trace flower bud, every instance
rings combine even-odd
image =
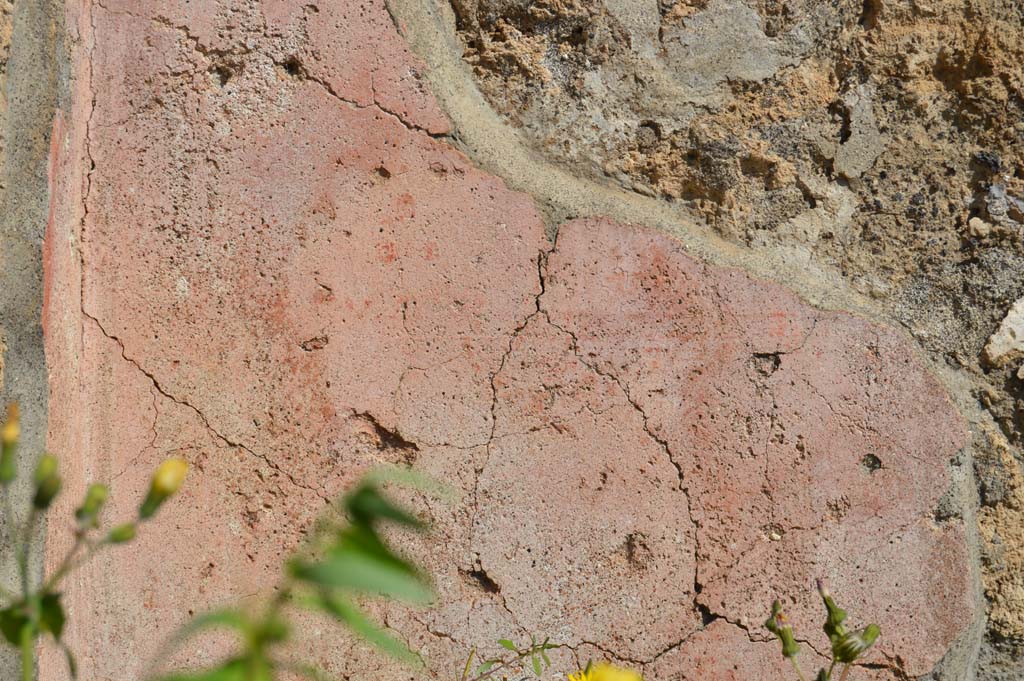
[[[136,527],[134,523],[126,523],[112,528],[108,534],[106,541],[112,544],[118,544],[132,541],[136,535]]]
[[[818,578],[817,583],[817,587],[825,605],[827,612],[827,618],[823,628],[833,645],[846,634],[846,630],[843,624],[847,617],[847,613],[835,603],[834,599],[822,580]]]
[[[800,648],[796,640],[791,626],[786,624],[786,617],[782,610],[780,601],[775,600],[772,605],[772,611],[770,616],[763,625],[779,639],[782,645],[782,653],[785,658],[794,658],[799,654]]]
[[[108,489],[105,485],[99,484],[93,484],[88,489],[82,504],[75,512],[75,516],[81,527],[96,527],[98,515],[108,496]]]
[[[50,454],[44,454],[39,461],[34,475],[35,489],[35,495],[33,499],[33,504],[36,509],[44,510],[49,506],[60,490],[62,482],[59,473],[59,465],[56,457]]]
[[[878,625],[872,624],[858,631],[846,634],[833,643],[832,649],[835,659],[840,662],[849,664],[856,660],[859,656],[874,644],[880,634]]]
[[[20,435],[19,410],[16,403],[11,403],[8,407],[7,418],[0,432],[0,484],[9,484],[16,476],[16,463],[15,456],[18,442]]]
[[[139,511],[139,517],[143,519],[149,519],[169,497],[176,493],[184,481],[188,468],[187,462],[179,458],[171,458],[163,462],[157,469],[152,479],[149,491]]]

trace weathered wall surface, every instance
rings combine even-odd
[[[678,107],[746,109],[722,83],[790,75],[774,96],[805,92],[791,78],[820,76],[807,65],[822,46],[779,44],[789,20],[763,25],[741,3],[543,4],[544,17],[500,3],[223,1],[68,3],[61,16],[69,94],[46,116],[49,212],[43,258],[51,448],[65,455],[69,491],[63,513],[89,480],[112,481],[112,520],[130,512],[157,461],[178,454],[194,465],[187,490],[132,549],[109,553],[73,580],[68,641],[79,654],[85,679],[138,679],[163,638],[197,611],[262,592],[316,514],[368,465],[407,462],[463,491],[456,506],[417,500],[436,534],[410,545],[435,576],[441,600],[433,611],[383,610],[380,616],[423,655],[433,678],[447,678],[472,646],[534,631],[568,643],[565,664],[606,656],[641,667],[652,679],[775,678],[785,670],[759,625],[773,596],[791,596],[795,624],[815,644],[819,614],[808,584],[824,576],[857,616],[881,623],[885,637],[857,674],[863,678],[1011,678],[1018,611],[1011,573],[1021,551],[1014,525],[1021,485],[1005,414],[980,409],[978,359],[958,364],[899,330],[901,307],[868,291],[823,256],[831,248],[783,238],[845,219],[866,199],[852,176],[876,171],[878,136],[860,139],[870,88],[808,96],[806,111],[842,100],[852,128],[829,158],[844,176],[805,179],[799,162],[770,149],[754,160],[749,149],[772,141],[748,135],[736,150],[693,137],[713,160],[661,185],[635,179],[654,166],[686,171],[686,146],[669,140],[666,120],[691,115]],[[579,117],[550,121],[561,94],[535,71],[555,54],[568,63],[556,83],[579,83],[588,117],[610,119],[637,74],[696,73],[690,81],[643,89],[642,107],[670,106],[638,149],[588,147]],[[412,675],[310,621],[299,649],[342,677],[402,680]],[[754,44],[756,58],[709,62],[686,21],[743,28],[713,49]],[[605,177],[573,154],[580,150],[630,161]],[[650,21],[677,46],[658,72]],[[709,221],[728,200],[762,216]],[[817,13],[810,25],[824,36],[844,35],[833,16]],[[61,556],[69,537],[59,522],[52,525],[47,555]],[[43,679],[64,679],[60,658],[45,650]],[[734,226],[751,222],[771,244],[739,237]],[[750,123],[725,117],[700,124],[719,132]],[[205,662],[217,651],[200,645],[182,660]],[[972,465],[985,472],[980,515]],[[551,42],[594,47],[594,55],[551,47]],[[805,207],[783,215],[794,187]]]
[[[37,455],[45,448],[48,386],[41,313],[44,295],[42,256],[43,240],[50,203],[48,190],[51,153],[51,126],[66,83],[62,50],[64,33],[62,13],[46,0],[35,0],[19,2],[0,2],[0,291],[0,400],[19,402],[23,417],[23,453],[18,470],[23,481],[30,477]],[[14,553],[6,540],[0,540],[0,576],[7,585],[17,583]],[[0,677],[15,678],[15,656],[5,649],[0,652]],[[27,507],[30,491],[28,484],[13,485],[11,493],[19,513]],[[31,554],[32,573],[37,573],[42,564],[42,536],[34,539]]]

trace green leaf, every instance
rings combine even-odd
[[[60,647],[65,656],[71,678],[73,681],[77,681],[78,677],[77,668],[77,664],[73,654],[69,647],[61,641],[57,641]]]
[[[179,673],[161,677],[159,681],[253,681],[247,674],[248,667],[246,658],[235,658],[216,668],[195,672]]]
[[[375,646],[383,652],[396,658],[407,664],[422,665],[422,661],[401,641],[373,622],[353,603],[336,594],[324,591],[320,594],[317,600],[323,610],[345,624],[358,635]]]
[[[0,611],[0,631],[8,642],[15,646],[19,646],[21,642],[21,634],[23,626],[30,626],[29,620],[24,612],[22,604],[15,604]]]
[[[61,638],[63,629],[65,622],[65,615],[60,601],[61,595],[56,593],[50,593],[43,596],[40,601],[40,623],[42,631],[48,631],[57,639]]]
[[[427,604],[433,599],[433,592],[407,563],[384,556],[376,555],[360,550],[349,549],[339,551],[317,563],[296,562],[292,564],[291,571],[296,578],[319,585],[350,590],[355,592],[382,595],[414,603]]]
[[[477,667],[476,674],[478,676],[487,672],[501,661],[492,659],[486,661]]]
[[[424,525],[420,520],[383,496],[375,486],[365,483],[346,497],[345,502],[346,508],[355,521],[371,524],[380,520],[388,520],[403,525],[421,529]]]
[[[328,676],[327,674],[316,667],[305,663],[284,662],[277,665],[283,669],[292,672],[301,677],[315,681],[332,681],[333,677]]]
[[[546,651],[552,649],[560,647],[550,643],[550,637],[545,637],[544,641],[537,648],[547,668],[550,668],[552,663]]]
[[[423,474],[406,467],[394,466],[379,466],[370,471],[363,479],[368,484],[394,483],[429,494],[447,502],[457,502],[461,496],[461,492],[452,487]]]
[[[383,540],[372,526],[358,523],[346,527],[337,533],[335,544],[328,551],[328,555],[337,555],[351,552],[365,554],[371,556],[375,559],[386,562],[399,569],[407,571],[411,574],[416,572],[415,567],[408,561],[394,553]]]
[[[540,677],[542,674],[542,668],[540,660],[536,655],[531,656],[532,667],[534,672],[536,676]]]
[[[152,656],[153,664],[158,664],[167,658],[187,640],[197,634],[210,629],[228,629],[236,631],[243,635],[248,634],[252,628],[248,620],[238,611],[226,609],[222,609],[201,614],[177,630],[173,636],[166,640],[156,655]],[[160,677],[165,680],[180,681],[191,677]],[[153,675],[149,673],[145,678],[149,678]]]
[[[461,681],[467,681],[471,667],[473,661],[476,655],[476,647],[472,648],[468,657],[461,677]]]
[[[502,639],[497,642],[504,648],[513,652],[518,652],[517,648],[513,642],[507,639]]]
[[[232,629],[241,632],[247,631],[250,627],[248,620],[238,611],[224,609],[207,612],[195,617],[180,630],[180,636],[187,637],[204,630],[216,628]]]

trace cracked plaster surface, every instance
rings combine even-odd
[[[408,463],[464,491],[460,504],[412,499],[435,525],[435,534],[407,542],[437,581],[439,607],[425,612],[383,607],[377,613],[421,654],[436,678],[455,667],[470,648],[532,631],[566,642],[566,663],[604,655],[643,666],[653,678],[750,677],[778,671],[756,626],[774,595],[804,593],[812,576],[825,576],[859,616],[881,622],[887,637],[864,676],[920,675],[932,668],[972,615],[961,521],[933,517],[949,481],[946,463],[965,443],[962,423],[940,388],[897,335],[853,316],[814,310],[780,287],[688,258],[675,241],[642,228],[593,219],[563,224],[553,246],[532,200],[478,170],[443,140],[448,128],[381,2],[122,3],[108,1],[89,8],[88,81],[82,223],[65,226],[79,251],[79,370],[53,390],[77,393],[84,434],[72,488],[98,478],[114,481],[113,516],[128,513],[157,461],[174,454],[189,459],[195,471],[175,511],[163,514],[135,552],[110,555],[81,575],[69,596],[79,612],[68,638],[84,655],[81,671],[90,678],[138,678],[162,637],[196,611],[267,588],[284,556],[325,503],[371,464]],[[400,680],[410,674],[343,641],[324,623],[308,622],[300,645],[336,673]],[[816,632],[817,605],[807,598],[789,606],[803,631]],[[184,661],[205,662],[220,647],[187,650]]]

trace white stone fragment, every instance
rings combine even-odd
[[[1010,309],[997,331],[991,336],[986,345],[984,351],[985,360],[991,365],[997,367],[1024,356],[1024,298],[1020,298]]]

